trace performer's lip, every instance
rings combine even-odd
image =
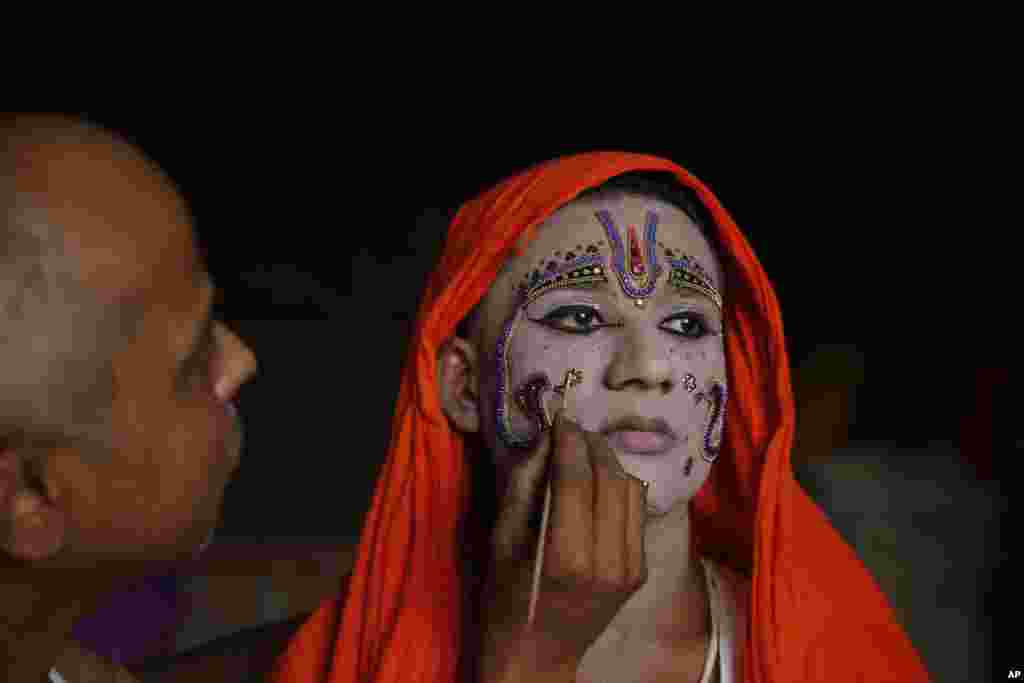
[[[645,418],[638,416],[627,416],[605,426],[599,431],[607,437],[612,447],[625,453],[651,455],[661,454],[671,449],[675,444],[677,439],[675,433],[665,420],[658,418]]]

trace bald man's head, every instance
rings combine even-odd
[[[129,294],[96,288],[84,276],[88,271],[74,246],[83,227],[74,214],[88,212],[88,206],[75,207],[74,194],[61,166],[110,153],[141,158],[129,145],[103,130],[86,123],[53,116],[9,118],[0,122],[0,445],[19,446],[78,440],[102,448],[106,442],[106,419],[114,388],[112,357],[117,345],[131,338],[140,318],[140,308]]]
[[[60,117],[40,116],[0,120],[0,381],[0,563],[111,569],[111,576],[134,574],[141,567],[190,557],[217,526],[224,489],[240,458],[242,433],[232,405],[240,386],[255,372],[255,356],[215,317],[216,290],[196,242],[190,212],[172,181],[138,149],[103,129]]]

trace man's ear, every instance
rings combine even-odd
[[[464,338],[452,337],[441,345],[437,358],[437,379],[442,408],[445,414],[459,431],[470,433],[478,432],[481,424],[479,395],[478,391],[479,373],[478,355],[474,346]]]
[[[55,554],[64,545],[66,528],[63,511],[53,504],[42,487],[35,486],[32,481],[33,477],[27,475],[23,457],[14,449],[0,450],[0,549],[13,560],[29,562],[43,560]]]

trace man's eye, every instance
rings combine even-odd
[[[212,373],[212,365],[214,360],[220,349],[219,340],[215,333],[211,333],[204,342],[190,363],[187,374],[188,378],[194,380],[208,380]]]
[[[708,326],[702,316],[694,313],[684,313],[672,317],[664,321],[659,327],[678,335],[696,339],[705,336],[709,331]]]
[[[608,325],[596,309],[586,306],[563,306],[552,311],[540,319],[535,321],[561,331],[579,334],[587,334],[597,329]]]

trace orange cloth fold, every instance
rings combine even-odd
[[[346,600],[328,600],[293,638],[270,679],[276,683],[437,683],[455,681],[463,636],[461,622],[464,595],[458,541],[459,523],[468,508],[470,480],[462,439],[443,415],[436,386],[436,350],[488,290],[504,260],[513,253],[520,238],[585,189],[632,170],[667,171],[695,192],[712,216],[726,281],[726,351],[731,395],[722,453],[693,503],[694,534],[699,552],[752,576],[743,680],[753,682],[840,681],[928,681],[927,673],[882,593],[857,557],[795,481],[790,461],[795,419],[781,315],[775,292],[752,250],[726,210],[701,182],[670,160],[635,153],[593,152],[560,158],[534,166],[465,204],[454,217],[440,261],[429,279],[404,367],[389,449],[365,523]]]

